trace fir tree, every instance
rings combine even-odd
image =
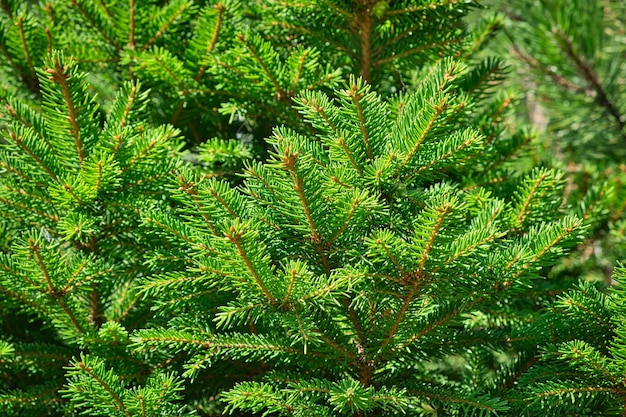
[[[316,137],[303,136],[288,128],[278,128],[270,142],[276,147],[268,163],[248,165],[243,186],[234,190],[219,180],[203,178],[183,169],[172,187],[179,205],[173,210],[146,212],[143,220],[168,241],[174,255],[186,251],[187,269],[175,272],[163,265],[163,273],[145,279],[144,294],[157,301],[159,315],[169,319],[167,327],[140,330],[131,337],[134,349],[151,354],[157,363],[168,357],[181,358],[185,376],[196,380],[223,381],[225,377],[239,383],[222,395],[229,409],[275,415],[338,415],[457,414],[494,415],[509,408],[489,376],[495,351],[509,351],[506,333],[526,319],[524,296],[541,276],[540,271],[580,238],[581,221],[558,213],[561,178],[557,172],[539,169],[517,178],[503,179],[510,161],[494,166],[494,154],[503,155],[504,142],[495,147],[480,132],[481,118],[473,119],[475,93],[464,93],[473,74],[455,61],[445,60],[426,73],[417,92],[386,102],[360,79],[352,79],[333,101],[321,93],[303,95],[298,102],[305,119],[320,132]],[[488,187],[475,183],[488,177],[500,179]],[[162,254],[152,263],[163,264]]]
[[[476,4],[469,1],[249,2],[223,1],[118,2],[77,0],[37,4],[0,0],[3,101],[0,147],[0,206],[2,234],[0,261],[0,406],[5,415],[308,415],[519,415],[521,411],[559,413],[568,403],[542,404],[546,389],[532,380],[549,354],[590,340],[568,330],[566,317],[540,308],[569,282],[547,278],[552,266],[583,239],[586,228],[602,214],[593,196],[576,205],[562,199],[567,180],[559,170],[533,166],[537,156],[529,152],[533,134],[503,126],[513,95],[493,88],[502,78],[502,60],[474,58],[500,22],[489,19],[471,36],[462,20]],[[252,160],[242,125],[257,144],[267,135],[268,160]],[[612,390],[608,397],[580,396],[604,407],[620,395],[618,379],[602,384]],[[184,139],[201,146],[199,153],[180,153]],[[224,172],[239,173],[239,179],[220,178]],[[567,385],[567,378],[557,376],[550,383]]]

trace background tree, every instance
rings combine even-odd
[[[625,115],[624,56],[624,3],[617,1],[597,1],[521,0],[507,3],[485,1],[503,14],[504,24],[503,37],[492,44],[499,55],[506,59],[514,71],[508,82],[523,93],[521,97],[526,105],[517,111],[518,123],[531,123],[539,134],[540,156],[545,163],[562,168],[566,173],[565,199],[570,202],[583,201],[582,206],[596,215],[581,214],[589,224],[591,233],[584,243],[550,274],[555,278],[588,281],[575,290],[561,295],[552,310],[538,320],[537,325],[545,329],[547,342],[541,356],[520,356],[510,373],[512,381],[529,369],[518,385],[515,403],[519,413],[530,415],[622,415],[624,409],[622,379],[615,374],[620,358],[620,307],[623,303],[622,268],[612,274],[614,263],[624,260],[624,211],[626,200],[624,189]],[[603,295],[607,285],[618,284]]]
[[[623,15],[626,10],[622,1],[516,0],[507,4],[485,0],[491,11],[498,10],[503,13],[504,29],[491,51],[502,57],[512,67],[513,75],[507,80],[515,89],[522,92],[521,98],[525,104],[517,109],[518,123],[530,123],[540,135],[540,157],[544,162],[567,172],[566,200],[574,202],[587,198],[592,206],[604,207],[604,216],[597,217],[591,235],[584,246],[570,258],[561,273],[589,280],[601,279],[609,282],[613,265],[625,257],[624,226],[624,211],[626,204],[624,157],[626,150],[626,88],[623,77],[626,67],[623,58],[626,49]]]

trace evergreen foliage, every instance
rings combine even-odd
[[[469,33],[463,20],[478,4],[470,0],[248,1],[241,0],[101,1],[90,0],[31,2],[0,0],[0,286],[0,411],[6,416],[155,416],[159,415],[386,416],[622,415],[622,286],[616,286],[607,293],[587,282],[572,290],[570,249],[579,254],[610,231],[620,233],[608,215],[620,202],[620,184],[590,186],[572,191],[571,169],[536,152],[534,133],[517,125],[506,125],[516,95],[497,87],[504,77],[504,63],[481,52],[503,19],[486,18]],[[602,43],[573,36],[593,49]],[[615,280],[624,280],[624,268],[616,269]]]
[[[552,323],[558,334],[553,336],[553,342],[545,346],[541,358],[520,381],[520,386],[525,388],[517,393],[517,400],[521,405],[520,414],[555,416],[565,415],[582,416],[615,416],[623,414],[624,392],[623,364],[625,343],[624,338],[624,279],[626,271],[622,265],[615,269],[614,279],[616,284],[609,289],[607,295],[590,283],[584,283],[577,289],[560,296],[553,306]]]
[[[626,204],[624,168],[626,96],[623,83],[624,65],[624,3],[619,1],[601,1],[520,0],[506,3],[491,2],[504,16],[504,36],[494,47],[519,76],[510,78],[510,83],[526,93],[521,96],[527,106],[518,110],[518,120],[529,121],[540,134],[543,161],[568,172],[564,198],[579,205],[578,213],[590,227],[590,233],[585,242],[551,273],[553,279],[585,279],[579,289],[562,295],[552,310],[536,323],[546,332],[543,342],[526,331],[524,335],[543,349],[540,362],[534,355],[523,355],[510,374],[530,369],[520,382],[515,397],[520,414],[535,415],[623,415],[624,403],[619,373],[621,309],[624,299],[622,285],[623,267],[612,273],[614,263],[624,260],[624,208]],[[617,283],[606,296],[601,290],[604,285]]]
[[[509,409],[489,377],[494,351],[510,348],[504,334],[526,317],[516,305],[540,277],[539,271],[581,238],[581,221],[558,211],[560,174],[541,169],[488,186],[476,185],[475,179],[507,172],[507,163],[493,169],[493,150],[480,132],[480,119],[472,119],[474,96],[463,92],[468,71],[453,60],[444,60],[425,75],[417,92],[386,102],[359,79],[352,79],[333,101],[322,93],[306,94],[296,101],[305,118],[320,134],[309,138],[287,128],[278,128],[270,141],[275,150],[267,164],[251,164],[244,170],[245,184],[234,190],[215,179],[204,179],[184,169],[172,187],[179,205],[173,210],[146,213],[143,221],[156,226],[155,235],[167,238],[173,255],[191,250],[186,270],[174,274],[169,268],[145,280],[144,293],[158,302],[159,315],[170,319],[166,328],[140,330],[132,336],[134,350],[154,354],[157,362],[166,357],[179,357],[186,377],[215,380],[223,374],[224,361],[239,362],[240,372],[227,376],[242,379],[223,395],[229,409],[276,415],[367,415],[427,414],[436,410],[445,415],[494,415]]]
[[[150,369],[122,349],[129,330],[145,327],[151,318],[150,307],[139,295],[136,280],[150,271],[143,265],[146,253],[160,246],[138,230],[141,226],[139,208],[148,203],[165,204],[168,198],[163,192],[167,177],[181,164],[176,154],[180,148],[176,130],[168,126],[149,127],[142,114],[148,99],[135,84],[127,83],[120,90],[104,123],[97,118],[98,104],[87,92],[88,86],[73,60],[55,52],[38,72],[38,80],[43,98],[39,112],[26,101],[6,98],[0,158],[2,173],[0,205],[4,245],[0,260],[0,281],[3,345],[1,406],[5,415],[38,415],[71,410],[59,395],[68,381],[67,393],[73,393],[72,401],[81,404],[89,397],[98,406],[89,412],[95,415],[128,415],[112,409],[134,409],[145,405],[137,396],[121,399],[114,395],[121,379],[143,380]],[[166,399],[176,397],[177,386],[172,377],[156,372],[145,387],[153,386],[152,392],[143,399],[160,412],[169,408]],[[90,388],[77,389],[74,384],[79,379]],[[155,397],[154,387],[166,387],[162,394]],[[73,371],[65,377],[71,359]],[[106,406],[99,402],[109,398]]]
[[[586,201],[586,205],[596,211],[590,237],[585,245],[571,257],[565,273],[590,280],[603,279],[610,283],[613,265],[626,257],[624,235],[626,201],[624,160],[626,149],[626,88],[622,79],[626,69],[623,57],[626,52],[623,17],[626,8],[623,1],[571,0],[516,0],[508,3],[486,1],[504,14],[504,30],[492,49],[511,65],[516,76],[508,78],[516,89],[525,92],[521,97],[527,106],[519,106],[518,114],[523,123],[530,122],[540,134],[543,161],[568,173],[568,182],[565,198],[572,202]]]
[[[240,142],[252,150],[219,155],[232,162],[225,173],[231,174],[241,167],[241,161],[232,169],[233,157],[250,158],[250,152],[265,155],[264,137],[269,136],[273,127],[282,123],[305,129],[291,99],[304,91],[322,89],[332,95],[339,82],[350,74],[359,74],[381,90],[394,91],[403,83],[409,84],[412,71],[445,56],[462,56],[481,47],[485,34],[494,28],[488,23],[475,37],[469,37],[461,19],[476,5],[470,1],[412,1],[306,2],[218,0],[142,1],[125,2],[84,0],[76,1],[54,0],[41,3],[5,0],[0,15],[0,78],[8,95],[40,97],[35,68],[42,65],[47,52],[60,49],[75,59],[88,74],[90,87],[97,92],[104,111],[108,111],[115,92],[126,80],[137,81],[152,92],[148,114],[154,123],[170,123],[181,130],[189,147],[198,145],[212,138]],[[219,173],[223,160],[214,160],[212,167]]]

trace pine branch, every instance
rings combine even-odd
[[[369,135],[365,123],[363,111],[360,101],[364,96],[365,94],[360,92],[357,84],[353,83],[350,88],[347,92],[347,94],[353,101],[357,112],[359,125],[362,134],[362,138],[365,144],[366,148],[367,155],[371,163],[373,156],[371,147],[369,139]]]
[[[293,152],[286,146],[284,153],[281,157],[281,160],[284,168],[288,171],[299,200],[304,212],[308,224],[311,237],[311,240],[315,247],[328,276],[331,272],[331,268],[323,247],[323,240],[316,227],[304,190],[304,186],[302,178],[299,177],[295,167],[298,160],[298,152]]]
[[[231,226],[229,231],[224,234],[230,242],[234,244],[241,258],[244,262],[248,270],[251,274],[260,290],[261,290],[269,302],[272,304],[276,303],[276,299],[264,284],[255,267],[248,256],[244,247],[243,247],[241,239],[244,232],[243,230],[237,230]]]
[[[616,105],[610,100],[608,95],[601,83],[591,64],[585,58],[574,51],[574,47],[567,35],[555,28],[553,33],[564,47],[564,50],[569,59],[573,62],[579,73],[595,93],[595,101],[609,113],[615,120],[617,124],[619,132],[623,132],[626,122],[626,116],[621,114]],[[621,137],[626,141],[626,136]]]
[[[149,49],[157,40],[163,36],[163,35],[174,22],[186,11],[193,5],[189,2],[185,0],[180,6],[170,17],[157,31],[143,47],[142,50],[145,51]]]
[[[83,147],[83,141],[81,137],[80,130],[78,123],[78,116],[67,81],[72,75],[67,73],[66,74],[67,66],[62,66],[58,57],[55,57],[53,61],[54,68],[48,68],[45,72],[50,75],[50,80],[56,83],[60,86],[68,112],[68,118],[71,128],[71,133],[73,137],[80,164],[82,167],[85,157],[85,151]]]
[[[116,51],[120,51],[121,49],[117,42],[109,36],[106,32],[96,21],[92,15],[87,12],[81,3],[81,0],[71,0],[71,5],[77,8],[81,14],[87,19],[91,26],[97,30],[100,34]]]
[[[70,320],[74,328],[77,330],[78,334],[82,334],[84,331],[78,322],[73,312],[68,307],[64,297],[66,295],[58,291],[53,284],[48,270],[41,256],[40,250],[41,248],[38,243],[33,239],[29,237],[28,242],[29,248],[35,257],[35,258],[40,270],[45,278],[48,289],[48,295],[52,296],[55,301],[67,316]]]
[[[223,3],[220,3],[214,6],[218,13],[214,31],[210,41],[206,48],[205,55],[206,56],[210,55],[213,51],[215,47],[220,31],[224,17],[226,9]],[[199,69],[195,77],[194,78],[196,82],[200,82],[206,71],[207,66],[203,64]]]
[[[17,19],[16,24],[19,33],[23,51],[25,56],[26,62],[30,72],[29,84],[37,94],[39,91],[39,86],[36,75],[29,48],[25,36],[23,23],[23,16],[19,16]]]

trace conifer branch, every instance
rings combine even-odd
[[[382,247],[387,257],[393,264],[398,270],[402,276],[407,276],[408,274],[404,269],[398,260],[389,249],[389,248],[382,239],[378,239],[377,238],[376,243]]]
[[[280,85],[263,60],[259,55],[259,54],[255,47],[248,42],[248,40],[243,34],[239,34],[238,38],[244,45],[252,55],[268,78],[273,86],[277,94],[277,98],[289,104],[290,104],[290,96]]]
[[[348,48],[343,44],[335,40],[335,39],[323,36],[323,34],[319,32],[314,32],[308,29],[304,26],[294,25],[282,21],[280,22],[272,22],[273,25],[279,25],[284,28],[301,34],[314,36],[317,39],[323,43],[327,43],[348,56],[355,62],[358,58],[357,54],[352,50]],[[340,26],[340,27],[335,28],[339,31],[344,32],[347,34],[352,34],[348,30]]]
[[[605,379],[613,384],[621,384],[625,381],[623,376],[616,377],[612,372],[606,368],[606,364],[598,363],[598,360],[596,358],[575,346],[572,346],[572,352],[575,356],[574,360],[578,361],[582,358],[587,366],[591,366],[593,370],[599,372]],[[611,359],[600,353],[599,352],[600,361],[604,360],[606,361]],[[569,355],[558,352],[556,355],[559,357],[567,359]],[[626,390],[623,391],[626,393]]]
[[[403,30],[395,36],[379,46],[375,50],[374,55],[378,55],[392,47],[398,42],[407,36],[412,36],[413,32],[417,30],[423,26],[423,22],[419,22]]]
[[[305,295],[300,298],[302,300],[308,300],[313,299],[313,300],[319,297],[330,293],[334,290],[339,286],[339,282],[336,281],[324,287],[318,288],[311,292]]]
[[[331,129],[336,135],[338,132],[337,128],[333,121],[329,118],[323,107],[318,103],[316,97],[309,100],[301,96],[300,101],[303,105],[307,106],[321,116],[322,118]]]
[[[335,234],[335,235],[331,237],[327,243],[330,246],[343,234],[347,227],[354,214],[359,206],[360,201],[357,196],[353,201],[349,211],[340,228]]]
[[[179,175],[180,189],[190,196],[198,208],[198,211],[202,216],[205,222],[213,234],[213,235],[218,236],[217,230],[215,226],[213,225],[213,221],[204,209],[204,205],[200,200],[198,196],[198,192],[196,188],[194,183],[190,183],[182,176],[184,175]]]
[[[104,29],[97,24],[95,20],[83,7],[78,0],[71,0],[71,5],[77,8],[77,9],[89,22],[111,46],[113,46],[116,51],[120,51],[120,48],[116,41],[109,37],[106,33]]]
[[[79,334],[83,334],[83,329],[79,324],[72,311],[68,307],[64,299],[64,295],[55,288],[47,268],[44,262],[40,252],[41,247],[31,237],[28,240],[29,247],[35,258],[37,263],[45,278],[48,289],[48,294],[53,297],[56,302],[68,317]]]
[[[218,194],[214,188],[215,187],[209,187],[209,192],[216,200],[219,204],[223,206],[234,219],[236,219],[239,217],[238,215],[228,203]]]
[[[10,206],[13,206],[21,211],[30,212],[40,217],[45,218],[55,223],[60,221],[58,214],[51,214],[47,212],[40,211],[36,209],[31,206],[28,206],[22,203],[18,203],[13,200],[5,198],[0,196],[0,201]]]
[[[199,94],[223,96],[234,97],[238,97],[235,93],[228,91],[204,88],[192,88],[194,89],[188,88],[190,89],[182,89],[178,91],[178,95],[182,97],[198,95]]]
[[[149,155],[150,153],[157,144],[164,142],[171,138],[175,136],[175,132],[170,130],[163,136],[158,136],[154,139],[150,140],[146,146],[133,156],[133,157],[121,170],[122,174],[127,171],[135,164],[143,158]]]
[[[259,181],[264,187],[265,189],[271,193],[274,197],[278,198],[276,191],[260,174],[256,172],[252,166],[249,166],[246,170],[247,173],[251,175],[254,179]]]
[[[443,263],[448,264],[453,262],[457,259],[469,253],[482,245],[489,243],[493,241],[499,237],[501,232],[494,230],[491,234],[467,247],[458,253],[454,254]],[[484,226],[486,229],[491,221]]]
[[[624,391],[618,387],[575,387],[573,388],[566,388],[550,390],[542,392],[535,395],[538,397],[548,397],[555,396],[562,397],[568,394],[584,393],[605,392],[612,393],[617,395],[624,394]]]
[[[501,65],[497,65],[492,67],[482,75],[480,79],[476,80],[473,86],[467,90],[468,94],[472,94],[479,88],[484,85],[486,81],[490,79],[492,76],[501,74],[503,70]],[[499,114],[510,105],[514,97],[513,94],[509,94],[507,98],[503,101],[502,105],[495,114]],[[493,118],[494,121],[493,124],[498,124],[495,122],[499,119],[496,117]]]
[[[120,131],[126,126],[129,117],[134,104],[137,98],[138,89],[137,84],[133,83],[130,90],[122,116],[118,124]],[[116,144],[113,150],[113,156],[117,155],[117,154],[122,146],[124,137],[123,132],[119,132],[115,137]]]
[[[527,197],[524,201],[517,217],[517,223],[521,225],[525,219],[529,214],[529,210],[530,202],[534,199],[535,195],[546,178],[548,174],[548,171],[543,171],[540,176],[535,182],[531,189],[528,193]]]
[[[433,330],[448,322],[452,319],[456,317],[460,312],[465,311],[470,304],[470,302],[466,302],[462,307],[454,309],[444,316],[438,319],[439,320],[432,321],[418,333],[413,335],[409,338],[397,346],[394,350],[399,351],[404,349],[413,343],[429,333]]]
[[[369,141],[369,137],[360,100],[364,95],[358,91],[358,86],[354,83],[348,91],[347,89],[347,95],[352,99],[354,103],[356,108],[359,121],[359,127],[361,131],[364,142],[366,146],[366,150],[368,157],[371,163],[373,160],[373,156],[371,146]]]
[[[169,27],[188,7],[188,3],[183,3],[170,18],[153,36],[144,46],[141,50],[145,51],[165,33]]]
[[[156,225],[162,229],[166,231],[180,239],[190,244],[191,245],[195,244],[195,241],[185,234],[180,232],[180,231],[175,229],[170,226],[163,223],[154,218],[148,217],[145,218],[145,221]]]
[[[123,411],[126,415],[130,417],[131,415],[122,401],[119,397],[115,392],[111,386],[110,386],[95,373],[92,368],[88,366],[82,361],[78,361],[75,365],[77,367],[90,377],[108,393],[117,405],[116,407],[119,411]]]
[[[531,135],[525,135],[525,140],[520,142],[520,143],[508,152],[504,154],[495,160],[489,167],[486,171],[492,170],[494,167],[498,166],[503,162],[510,158],[518,151],[529,143],[531,139]],[[501,117],[505,110],[507,110],[510,105],[514,99],[514,95],[510,94],[502,101],[502,103],[494,113],[492,113],[492,117],[497,120]],[[493,132],[485,138],[484,142],[487,144],[493,142],[497,135],[497,133]],[[484,132],[484,127],[480,130]]]
[[[290,277],[290,281],[289,285],[282,302],[283,305],[287,304],[287,303],[289,299],[295,283],[297,275],[297,273],[296,269],[292,268],[289,272]]]
[[[32,128],[32,131],[38,135],[40,141],[45,144],[50,154],[58,158],[59,156],[57,152],[50,142],[50,141],[46,134],[40,130],[39,130],[26,118],[22,112],[18,113],[17,109],[8,102],[5,105],[6,110],[10,116],[18,120],[24,126],[28,128]]]
[[[58,182],[58,178],[52,170],[45,164],[43,160],[33,153],[32,150],[23,143],[23,139],[21,136],[17,136],[13,131],[9,132],[9,137],[18,147],[32,158],[39,166],[45,170],[52,179],[56,182]]]
[[[175,81],[178,85],[182,84],[181,79],[178,74],[169,67],[167,65],[159,56],[155,54],[153,57],[154,61],[158,64],[161,69],[169,75],[171,79]]]
[[[163,310],[167,310],[171,306],[173,306],[177,304],[184,305],[183,303],[191,300],[194,298],[205,296],[216,293],[218,289],[213,288],[209,289],[187,293],[184,296],[176,297],[169,299],[163,304]],[[196,277],[188,279],[191,281],[197,281]],[[140,301],[139,299],[136,301]],[[130,309],[126,312],[130,311]]]
[[[194,345],[204,349],[214,348],[235,349],[242,349],[261,350],[283,352],[293,354],[301,354],[302,352],[297,349],[282,345],[265,343],[259,344],[223,341],[218,339],[209,341],[180,336],[170,336],[166,335],[162,336],[147,336],[139,335],[137,338],[139,342],[150,344],[156,343],[183,344]]]
[[[366,82],[370,78],[372,54],[371,35],[372,37],[372,24],[371,5],[368,3],[364,14],[360,16],[360,19],[356,21],[359,30],[357,31],[361,45],[360,62],[361,66],[360,75]],[[373,1],[367,2],[373,4]]]
[[[290,93],[290,95],[297,91],[297,86],[299,82],[303,72],[305,63],[308,57],[310,49],[309,51],[308,49],[303,51],[303,52],[300,56],[298,62],[298,67],[295,74]]]
[[[302,178],[299,177],[295,169],[298,156],[298,152],[291,152],[289,148],[287,147],[281,159],[285,168],[290,174],[294,187],[299,199],[309,226],[312,241],[316,248],[327,274],[330,275],[331,269],[324,251],[322,244],[322,238],[319,234],[315,225],[304,190]]]
[[[560,75],[552,68],[543,64],[521,49],[517,44],[513,43],[512,48],[512,55],[522,60],[532,68],[537,69],[548,76],[551,80],[565,89],[580,94],[588,95],[588,92],[583,88],[573,83],[566,78]]]
[[[506,380],[501,386],[505,389],[509,389],[514,386],[521,376],[535,365],[541,358],[537,355],[532,355],[526,360],[525,360],[522,366],[517,366],[515,370]]]
[[[17,64],[14,59],[12,55],[3,43],[0,43],[0,51],[7,59],[7,60],[15,72],[15,73],[19,75],[19,76],[22,81],[27,83],[27,79],[22,72],[20,67]]]
[[[410,151],[400,165],[398,169],[398,172],[404,168],[410,161],[416,153],[418,149],[422,143],[434,127],[436,122],[439,117],[448,107],[448,103],[446,97],[442,97],[439,101],[434,107],[435,112],[434,112],[427,125],[424,129],[421,135],[415,143]]]
[[[315,329],[320,337],[325,343],[336,351],[343,356],[352,360],[359,360],[356,354],[348,350],[341,345],[330,337],[326,335],[319,329]]]
[[[11,290],[1,285],[0,286],[0,292],[6,295],[10,299],[16,300],[20,306],[24,306],[32,309],[38,312],[41,317],[45,317],[48,313],[46,308],[40,304],[34,301],[30,295],[23,292],[19,293]]]
[[[581,225],[581,222],[576,222],[570,227],[565,227],[562,232],[558,235],[551,241],[544,246],[539,253],[533,256],[530,263],[523,264],[521,269],[514,274],[513,277],[516,278],[523,274],[527,269],[531,268],[531,266],[552,249],[560,242],[569,235]],[[507,265],[505,269],[510,269],[522,259],[522,254],[518,253]]]
[[[92,260],[87,258],[88,259],[83,260],[83,261],[74,272],[65,285],[60,291],[61,294],[67,294],[69,291],[73,286],[74,281],[78,276],[90,262]]]
[[[385,338],[380,345],[378,349],[378,353],[381,353],[391,342],[395,336],[396,333],[418,289],[420,282],[419,280],[415,280],[404,300],[403,304],[397,314],[396,319],[393,323]]]
[[[391,62],[410,56],[422,51],[437,47],[442,47],[447,46],[451,44],[458,43],[462,42],[464,38],[460,36],[458,37],[444,40],[416,47],[388,57],[379,59],[372,64],[372,67],[377,67],[385,64]]]
[[[13,188],[5,185],[4,189],[23,196],[28,198],[31,201],[37,201],[42,202],[46,204],[53,204],[51,200],[44,195],[40,195],[33,193],[28,192],[22,188]],[[44,190],[46,186],[35,181],[32,182],[36,185],[40,185]],[[0,163],[0,166],[4,166],[4,165]]]
[[[103,0],[98,0],[98,3],[104,11],[106,16],[107,16],[107,20],[111,23],[113,22],[113,17],[110,10],[109,9],[106,4]],[[132,2],[135,0],[129,0]]]
[[[73,274],[69,281],[66,283],[60,291],[63,294],[67,294],[74,290],[74,289],[84,285],[94,280],[98,277],[104,276],[107,274],[111,273],[112,269],[111,268],[107,268],[97,272],[91,275],[85,276],[83,279],[74,281],[82,270],[83,266],[82,264],[80,270]],[[84,266],[88,265],[90,261],[86,259]]]
[[[384,16],[389,16],[406,14],[413,13],[420,11],[431,10],[435,9],[439,7],[443,7],[457,4],[460,0],[441,0],[436,3],[431,0],[424,4],[409,6],[402,9],[391,9],[385,12]]]
[[[562,301],[567,305],[585,313],[592,317],[597,323],[601,323],[607,329],[612,329],[614,326],[612,322],[606,319],[596,311],[588,306],[577,301],[571,298],[568,298]]]
[[[54,63],[54,68],[50,68],[46,70],[46,73],[50,74],[50,80],[56,83],[60,86],[68,112],[68,120],[71,127],[71,132],[74,138],[75,145],[81,166],[86,156],[81,136],[80,135],[80,128],[78,124],[78,114],[74,105],[71,92],[67,80],[72,76],[66,73],[67,69],[67,66],[61,66],[59,59],[55,56]]]
[[[428,256],[433,246],[434,242],[443,223],[448,214],[452,212],[452,205],[449,203],[447,203],[442,206],[436,208],[437,213],[438,211],[439,217],[436,223],[433,228],[428,241],[422,253],[422,255],[418,269],[418,275],[421,275],[428,258]]]
[[[135,50],[136,46],[135,41],[135,0],[129,0],[129,42],[128,46],[130,50]]]
[[[363,175],[363,171],[356,161],[354,157],[350,151],[345,140],[343,136],[341,135],[338,140],[338,142],[344,151],[349,160],[351,164],[356,170],[359,174],[359,175]]]
[[[217,42],[218,36],[220,32],[224,15],[226,9],[223,3],[219,2],[217,5],[213,6],[218,12],[215,28],[214,32],[205,52],[205,57],[211,54]],[[202,64],[194,78],[196,82],[199,82],[204,75],[206,70],[206,64]]]
[[[106,322],[106,319],[101,311],[102,307],[101,302],[101,298],[99,292],[96,288],[93,288],[89,295],[89,304],[90,308],[88,318],[89,322],[97,329],[101,328],[102,324]]]
[[[579,227],[581,223],[577,221],[572,227],[568,227],[564,228],[563,232],[557,236],[536,255],[532,259],[533,261],[537,261],[547,253],[566,237],[572,234],[573,231]]]
[[[18,277],[26,282],[31,286],[35,286],[36,284],[29,276],[29,275],[19,271],[13,268],[8,264],[4,262],[0,262],[0,269],[3,270],[13,276]]]
[[[420,166],[417,171],[419,173],[429,169],[438,163],[445,160],[456,153],[470,146],[476,142],[477,138],[476,136],[472,136],[461,143],[455,148],[443,154],[437,158],[432,160],[426,165]],[[415,174],[411,173],[407,173],[406,177],[409,177]]]
[[[116,191],[125,191],[135,187],[148,184],[148,183],[168,176],[175,172],[175,167],[172,170],[165,172],[149,176],[145,176],[133,182],[127,183],[122,186],[117,188]]]
[[[47,39],[47,54],[49,55],[52,53],[53,49],[53,39],[52,34],[49,28],[45,28],[45,31]]]
[[[349,12],[341,8],[331,1],[325,0],[321,0],[320,2],[326,7],[331,10],[332,10],[338,14],[339,14],[346,18],[347,21],[352,22],[356,21],[357,17]],[[337,26],[341,27],[340,25]]]
[[[38,181],[33,180],[33,179],[23,172],[18,170],[18,169],[8,164],[4,161],[0,159],[0,167],[7,170],[7,171],[11,172],[25,181],[31,183],[35,184],[38,188],[43,189],[45,189],[46,185]]]
[[[602,85],[597,74],[590,63],[582,56],[576,53],[573,45],[570,39],[560,30],[554,28],[552,32],[564,46],[566,54],[574,64],[579,73],[595,93],[595,100],[600,106],[605,108],[608,113],[614,118],[617,124],[619,132],[622,133],[626,124],[626,116],[622,115],[616,105],[611,101],[607,92]],[[626,140],[626,136],[621,135],[623,139]]]
[[[39,93],[39,85],[35,70],[28,45],[25,36],[23,24],[23,16],[18,16],[16,24],[20,37],[22,48],[30,73],[29,85],[33,88],[35,92]]]
[[[84,201],[75,193],[72,187],[68,184],[63,184],[62,188],[66,191],[67,191],[70,196],[80,205],[84,205]]]
[[[392,341],[410,305],[413,301],[415,295],[421,283],[420,279],[415,279],[413,284],[404,300],[403,304],[400,310],[397,314],[396,319],[392,325],[386,337],[381,344],[377,352],[382,352]],[[436,209],[439,214],[439,218],[433,227],[428,241],[423,251],[419,266],[416,272],[417,276],[423,276],[423,269],[426,263],[430,251],[434,243],[436,237],[446,217],[452,210],[451,204],[447,203]]]
[[[261,279],[255,267],[250,260],[240,238],[243,236],[243,231],[237,231],[232,225],[228,232],[223,233],[233,245],[234,244],[240,256],[257,285],[271,304],[275,304],[276,299],[267,288]]]

